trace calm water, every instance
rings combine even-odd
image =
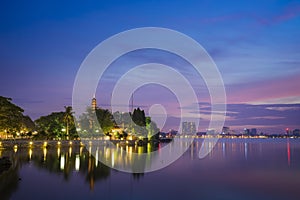
[[[190,149],[178,160],[171,165],[159,171],[142,174],[130,174],[117,171],[109,168],[99,162],[84,148],[75,145],[58,148],[54,146],[46,148],[36,147],[30,149],[26,147],[20,148],[15,152],[12,147],[0,150],[0,156],[9,156],[13,162],[13,168],[0,175],[0,199],[111,199],[231,199],[300,199],[300,139],[220,139],[211,153],[205,159],[198,159],[198,153],[203,140],[197,138]],[[133,151],[138,151],[133,147]]]

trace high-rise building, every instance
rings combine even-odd
[[[222,134],[230,134],[230,127],[228,127],[224,126],[222,129]]]
[[[195,122],[182,122],[182,133],[185,134],[195,134],[196,132],[196,127]]]
[[[257,134],[257,129],[256,128],[252,128],[250,131],[250,135],[252,136],[256,136]]]
[[[245,135],[249,135],[250,133],[250,129],[244,128],[244,130],[243,134]]]
[[[298,136],[299,138],[300,134],[300,130],[298,129],[294,129],[293,131],[293,135],[296,136]]]

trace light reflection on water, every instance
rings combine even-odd
[[[211,153],[204,159],[198,158],[200,148],[203,140],[197,138],[187,152],[178,160],[171,165],[159,171],[143,174],[129,174],[113,170],[98,161],[101,156],[110,161],[112,166],[121,165],[131,165],[134,161],[131,153],[144,153],[159,150],[159,146],[148,144],[144,146],[119,146],[113,149],[104,145],[98,146],[91,144],[86,148],[76,144],[66,145],[50,145],[46,148],[37,146],[0,149],[0,156],[9,156],[13,163],[13,167],[0,175],[0,199],[114,199],[184,199],[292,199],[299,199],[300,193],[298,189],[300,182],[300,141],[295,139],[220,139]],[[123,150],[129,152],[128,157],[123,158]],[[93,155],[86,150],[92,151]],[[173,148],[170,144],[168,148]]]

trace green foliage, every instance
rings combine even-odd
[[[75,129],[74,119],[72,113],[73,115],[72,108],[71,106],[65,106],[65,111],[63,120],[65,124],[66,129],[66,133],[67,139],[69,139],[70,129],[70,128],[74,127]]]
[[[35,120],[36,125],[37,127],[37,131],[39,132],[38,136],[42,136],[47,138],[48,139],[58,137],[62,137],[63,133],[62,130],[64,127],[63,120],[64,116],[64,112],[54,112],[49,115],[40,117],[39,119]]]
[[[26,116],[23,115],[24,110],[11,102],[12,100],[13,99],[1,96],[0,97],[0,132],[4,132],[14,134],[21,131],[22,130],[26,132],[33,131],[35,127],[30,117]]]
[[[87,111],[80,116],[79,119],[79,123],[81,130],[83,134],[86,134],[86,136],[94,135],[105,134],[109,133],[111,131],[115,124],[113,120],[113,117],[109,110],[105,109],[97,108],[94,110],[91,108],[87,108]],[[100,124],[100,127],[96,126]],[[96,121],[97,122],[99,123],[97,125]]]
[[[146,126],[146,119],[145,115],[144,110],[142,110],[139,108],[135,109],[134,109],[132,116],[132,119],[135,124],[139,126]]]
[[[110,132],[114,126],[114,125],[113,117],[109,110],[105,109],[98,108],[94,111],[96,111],[96,116],[103,132],[106,133]]]
[[[46,116],[42,116],[33,123],[30,117],[23,115],[24,110],[12,103],[10,98],[2,97],[0,95],[0,132],[5,132],[16,136],[16,132],[24,131],[29,133],[36,129],[39,133],[36,137],[50,139],[56,138],[67,139],[78,137],[76,130],[75,123],[71,106],[66,106],[64,112],[54,112]],[[79,117],[79,125],[81,129],[81,133],[85,133],[88,136],[98,136],[102,134],[111,135],[111,132],[114,127],[119,127],[124,130],[114,134],[114,138],[125,138],[129,134],[136,136],[150,139],[159,131],[155,123],[151,121],[151,118],[145,116],[145,112],[139,108],[134,109],[133,113],[124,113],[116,112],[113,116],[109,110],[105,109],[97,108],[94,110],[91,108],[87,108],[87,111]]]
[[[133,135],[149,139],[159,132],[159,130],[154,122],[152,122],[150,117],[146,117],[144,111],[139,108],[135,109],[134,109],[133,113],[125,113],[115,112],[114,115],[115,122],[116,126],[118,126],[122,128],[127,132],[132,134]]]
[[[81,136],[86,137],[94,136],[107,135],[111,136],[116,139],[126,138],[129,133],[134,136],[146,138],[153,139],[155,134],[159,133],[159,130],[154,122],[152,122],[150,117],[146,117],[144,111],[139,108],[135,109],[132,114],[130,113],[124,113],[116,112],[112,115],[109,110],[105,109],[97,108],[94,110],[89,107],[86,112],[82,114],[79,118],[79,125],[81,129]],[[114,127],[118,127],[124,130],[119,132],[115,132],[112,135],[112,130]],[[96,126],[101,125],[101,129]]]
[[[35,121],[37,128],[37,129],[39,133],[37,137],[41,137],[43,138],[50,139],[55,138],[68,139],[67,136],[71,138],[77,137],[75,125],[73,115],[72,117],[71,107],[66,107],[66,112],[54,112],[49,115],[40,117],[40,118]]]
[[[158,139],[159,135],[159,130],[155,122],[151,121],[151,118],[150,117],[146,117],[146,128],[148,133],[147,137],[149,137],[147,138],[151,140],[155,139]]]

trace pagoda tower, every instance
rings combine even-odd
[[[92,99],[92,105],[91,103],[92,110],[96,110],[97,106],[97,101],[95,97],[95,94]]]

